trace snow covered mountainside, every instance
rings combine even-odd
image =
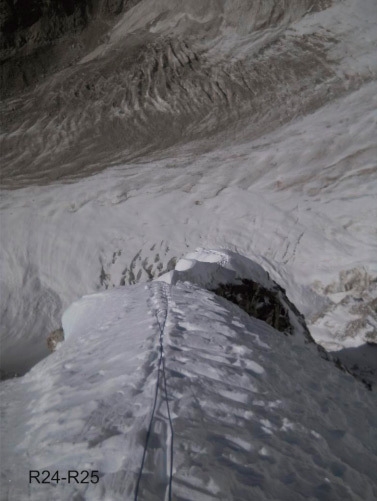
[[[1,386],[2,416],[2,455],[6,460],[2,470],[2,499],[17,500],[146,500],[309,500],[375,500],[375,400],[362,384],[319,356],[314,344],[308,343],[298,330],[289,338],[264,322],[248,315],[237,306],[192,282],[176,280],[185,276],[211,286],[232,274],[232,264],[239,264],[238,272],[248,271],[249,277],[267,283],[267,275],[257,266],[251,266],[236,257],[222,262],[217,252],[202,252],[179,262],[179,270],[150,283],[117,288],[84,297],[70,306],[62,317],[66,340],[57,351],[38,364],[26,376],[3,382]],[[98,483],[80,484],[64,481],[43,485],[29,481],[29,470],[58,472],[67,479],[68,471],[87,471],[99,478]]]
[[[83,0],[0,0],[1,62],[0,290],[1,500],[216,500],[373,500],[375,496],[376,311],[376,2],[370,0]],[[28,470],[99,471],[99,482],[91,484],[29,482]],[[48,350],[47,337],[63,325],[66,339],[52,355]],[[338,358],[354,376],[334,365]]]
[[[328,350],[351,349],[376,340],[375,149],[375,2],[349,0],[333,2],[262,2],[180,2],[161,0],[152,3],[142,0],[120,17],[96,50],[82,42],[79,60],[67,67],[60,58],[58,74],[49,68],[39,84],[2,100],[2,152],[0,217],[1,231],[1,369],[4,374],[22,374],[48,353],[45,340],[50,332],[59,327],[61,314],[70,303],[85,294],[109,287],[148,280],[174,267],[175,261],[196,247],[231,249],[263,265],[305,317],[312,336]],[[49,33],[44,21],[21,29],[27,44],[6,55],[27,62],[28,51],[36,50]]]

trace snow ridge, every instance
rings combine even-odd
[[[120,288],[84,297],[69,307],[62,319],[67,339],[57,351],[38,364],[25,376],[1,384],[2,419],[0,423],[4,440],[1,445],[2,473],[8,481],[2,499],[9,501],[133,500],[168,501],[170,493],[176,500],[226,501],[237,499],[304,501],[308,499],[366,501],[375,500],[375,392],[369,392],[358,382],[315,354],[312,344],[296,343],[295,336],[285,337],[264,322],[249,316],[234,304],[192,283],[179,281],[174,285],[157,282]],[[28,485],[29,469],[99,471],[100,482],[96,485]],[[141,464],[153,411],[153,419],[142,471]],[[156,409],[152,408],[157,389]],[[139,491],[135,487],[140,474]]]

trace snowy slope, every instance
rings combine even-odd
[[[135,498],[146,501],[167,499],[188,500],[337,500],[373,500],[375,472],[374,439],[375,405],[373,395],[351,377],[316,355],[313,345],[298,344],[260,321],[248,316],[236,306],[189,282],[170,285],[163,281],[124,287],[84,297],[70,306],[63,316],[63,325],[67,339],[56,352],[38,364],[24,377],[6,381],[1,385],[2,419],[2,500],[130,500]],[[95,485],[76,485],[63,480],[59,485],[28,483],[28,469],[59,471],[62,477],[67,470],[99,470],[101,480]],[[147,441],[145,437],[151,422],[151,432]]]
[[[177,259],[196,247],[233,249],[261,264],[287,292],[289,298],[305,316],[313,337],[330,349],[359,346],[374,329],[374,311],[368,306],[375,296],[376,258],[375,229],[375,121],[372,103],[375,98],[375,86],[367,83],[358,90],[310,114],[257,139],[248,139],[248,127],[244,131],[244,140],[231,137],[218,139],[229,143],[203,154],[201,143],[166,152],[165,157],[121,166],[71,184],[54,184],[43,187],[34,186],[13,191],[3,191],[0,208],[1,228],[1,249],[2,366],[5,370],[22,372],[48,353],[45,343],[47,334],[59,326],[61,313],[73,300],[98,289],[147,280],[174,265],[173,258]]]
[[[376,343],[376,7],[374,0],[207,0],[130,0],[115,25],[98,20],[85,31],[59,41],[68,52],[34,79],[21,95],[10,90],[1,104],[0,295],[0,380],[1,410],[1,501],[119,501],[136,499],[151,501],[347,500],[368,501],[375,499],[376,394],[326,359],[308,335],[329,351],[336,351],[349,367],[357,362],[371,376],[371,343]],[[277,294],[288,313],[295,334],[287,336],[208,290],[248,279]],[[57,485],[29,483],[29,469],[57,471],[65,477],[67,470],[99,470],[101,479],[96,485],[61,482]],[[48,21],[32,25],[18,40],[27,69],[33,66],[27,56],[50,32]],[[66,341],[50,356],[45,338],[63,322]],[[54,59],[46,45],[37,68]],[[118,0],[93,2],[113,12]],[[77,29],[74,17],[57,20]]]

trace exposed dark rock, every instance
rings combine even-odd
[[[47,339],[47,345],[50,351],[53,352],[55,351],[57,346],[60,342],[64,341],[64,332],[62,328],[60,328],[50,333]]]
[[[371,390],[376,387],[377,381],[377,347],[376,343],[366,343],[366,344],[353,348],[345,348],[339,351],[332,352],[332,356],[355,377],[363,382],[367,388]]]
[[[19,374],[15,372],[8,372],[1,369],[0,370],[0,381],[2,381],[13,378],[18,377],[19,377]]]
[[[307,341],[316,344],[318,352],[322,358],[333,362],[337,368],[350,374],[365,385],[367,389],[372,390],[376,385],[376,343],[371,343],[359,348],[344,349],[338,352],[330,353],[314,341],[307,327],[304,317],[287,297],[284,289],[275,283],[273,290],[268,290],[261,285],[249,279],[243,279],[240,284],[227,283],[219,285],[213,292],[237,305],[248,314],[265,322],[286,335],[292,335],[299,329]]]
[[[264,321],[276,329],[286,334],[293,334],[293,329],[289,317],[288,312],[283,306],[279,298],[277,293],[268,290],[251,280],[244,279],[240,285],[230,284],[220,284],[218,288],[213,291],[218,295],[236,304],[250,315]]]

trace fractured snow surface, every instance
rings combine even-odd
[[[189,282],[172,285],[163,281],[154,281],[86,296],[71,305],[62,318],[67,339],[56,352],[38,364],[21,379],[8,380],[1,385],[3,402],[8,402],[2,413],[2,453],[7,459],[2,472],[2,500],[125,500],[134,498],[149,423],[151,418],[158,374],[160,379],[156,408],[138,493],[139,500],[168,500],[169,476],[172,467],[171,499],[184,500],[373,500],[375,471],[374,438],[375,410],[374,399],[364,386],[319,357],[314,346],[295,343],[262,322],[249,316],[227,301]],[[100,482],[96,485],[74,485],[61,482],[58,486],[27,484],[30,470],[99,470]],[[159,369],[160,339],[164,350],[165,378]],[[174,437],[169,426],[165,388]]]

